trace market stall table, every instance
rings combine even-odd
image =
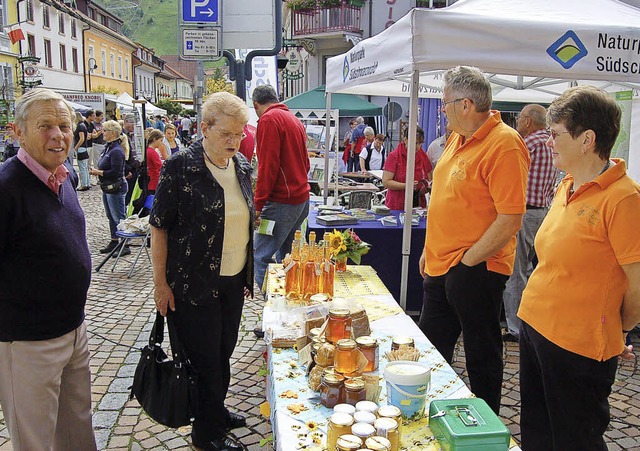
[[[361,221],[355,225],[327,226],[316,223],[317,211],[313,208],[308,215],[308,231],[316,231],[316,235],[320,240],[324,233],[334,229],[343,230],[349,228],[353,228],[360,238],[371,245],[371,251],[362,257],[362,262],[373,267],[377,271],[378,275],[395,299],[400,299],[402,252],[402,225],[399,220],[397,226],[383,226],[379,220],[374,221]],[[426,230],[426,217],[421,217],[418,226],[414,226],[412,230],[411,251],[409,262],[409,274],[407,287],[407,312],[421,312],[423,291],[422,284],[423,280],[419,272],[419,260],[424,246]],[[402,211],[392,210],[391,215],[397,218]],[[376,216],[378,220],[382,216]]]
[[[409,316],[405,315],[372,268],[367,266],[348,266],[346,272],[336,274],[336,302],[356,302],[367,310],[373,334],[380,344],[380,368],[372,374],[380,375],[388,362],[383,354],[390,350],[392,337],[399,335],[408,336],[414,339],[416,348],[421,352],[420,361],[431,367],[431,381],[427,396],[427,404],[435,399],[471,398],[471,393],[455,372],[427,339]],[[321,405],[319,395],[308,387],[308,379],[294,349],[273,348],[270,344],[268,348],[267,395],[276,451],[289,451],[298,449],[313,450],[322,450],[326,442],[327,421],[333,410]],[[268,273],[267,302],[264,310],[263,321],[268,345],[275,334],[272,332],[291,319],[292,310],[274,312],[273,301],[276,295],[282,294],[284,273],[281,265],[270,265]],[[402,426],[401,450],[414,451],[435,451],[440,449],[428,426],[428,420],[424,418],[417,421],[406,423]],[[382,388],[379,404],[386,405],[386,386],[381,379]],[[512,442],[511,451],[520,449]]]

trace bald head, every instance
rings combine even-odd
[[[536,104],[528,104],[522,110],[517,121],[517,130],[522,137],[524,137],[539,130],[547,128],[546,110],[543,106]]]

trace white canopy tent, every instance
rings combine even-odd
[[[640,10],[616,0],[529,0],[525,2],[494,0],[460,0],[450,7],[441,9],[415,9],[380,34],[360,42],[347,53],[328,59],[326,73],[327,109],[331,108],[331,93],[346,93],[409,97],[409,148],[413,148],[417,123],[417,97],[441,97],[443,71],[457,65],[477,66],[488,74],[494,87],[494,100],[526,102],[550,102],[572,84],[588,82],[609,91],[632,90],[635,99],[640,97]],[[404,226],[402,280],[400,305],[405,308],[411,229],[408,221]],[[412,187],[415,156],[409,152],[406,184]],[[405,192],[405,210],[411,209],[411,191]],[[640,145],[630,149],[630,154],[640,160]]]
[[[122,105],[121,107],[122,111],[127,112],[132,111],[134,106],[133,101],[133,97],[126,92],[117,97],[116,101],[119,106]],[[151,103],[147,101],[145,105],[145,112],[149,115],[165,115],[167,114],[166,110],[157,107]],[[140,103],[137,106],[140,111],[141,109]]]

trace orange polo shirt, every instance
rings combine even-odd
[[[536,236],[535,247],[539,263],[531,277],[523,294],[518,316],[551,342],[571,352],[600,361],[606,360],[623,352],[622,328],[620,312],[624,294],[628,286],[628,281],[621,265],[640,262],[640,241],[638,229],[640,222],[640,186],[627,176],[624,160],[614,159],[616,164],[594,180],[582,186],[570,197],[569,191],[574,179],[569,175],[561,182],[550,210]]]
[[[521,136],[512,128],[503,123],[499,111],[491,111],[491,116],[465,143],[461,135],[453,133],[447,142],[446,147],[436,166],[428,214],[428,222],[425,244],[425,272],[431,276],[443,275],[460,262],[465,252],[475,244],[500,214],[523,214],[526,210],[526,192],[530,159],[529,152]],[[515,255],[516,240],[514,235],[506,246],[486,261],[488,270],[506,275],[512,274]]]

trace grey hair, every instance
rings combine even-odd
[[[269,85],[265,84],[256,87],[252,94],[252,101],[260,105],[266,105],[274,103],[279,103],[279,99],[276,93],[274,88]]]
[[[455,98],[468,98],[474,103],[476,111],[482,113],[490,110],[492,102],[492,97],[491,86],[485,75],[477,68],[469,66],[457,66],[446,71],[444,75],[444,87],[452,92]]]
[[[218,92],[210,95],[204,103],[202,109],[202,117],[203,121],[210,125],[215,125],[217,117],[224,115],[231,117],[246,124],[249,119],[249,111],[247,105],[236,95],[225,92]]]
[[[30,111],[34,104],[41,102],[55,102],[62,101],[68,110],[71,121],[73,121],[75,111],[67,101],[58,93],[46,88],[36,88],[28,91],[24,94],[16,101],[15,110],[15,123],[20,129],[25,130],[27,121]]]
[[[526,115],[531,119],[533,123],[541,128],[547,128],[547,113],[546,109],[542,106],[537,104],[529,104],[524,107],[522,111],[526,111]]]
[[[368,126],[364,129],[363,134],[366,136],[371,136],[375,135],[375,133],[372,127]]]
[[[363,124],[364,122],[364,118],[361,116],[360,116],[356,118],[356,123],[359,124]]]
[[[132,113],[128,113],[123,117],[123,121],[126,122],[135,123],[135,115]]]

